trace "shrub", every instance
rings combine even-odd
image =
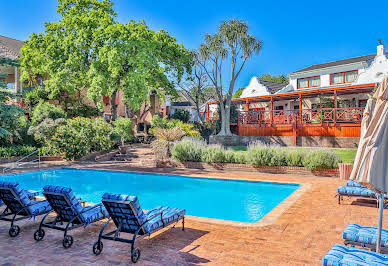
[[[243,164],[247,163],[246,158],[246,152],[242,151],[238,151],[234,153],[234,162],[239,164]]]
[[[294,166],[303,167],[303,161],[305,154],[305,152],[301,150],[290,150],[289,152],[288,150],[286,157],[286,161],[288,166]]]
[[[197,139],[189,138],[184,138],[183,140],[176,143],[174,145],[172,149],[172,157],[182,162],[188,161],[193,162],[200,162],[202,158],[202,153],[205,146],[204,142]]]
[[[338,168],[338,163],[342,162],[340,157],[335,153],[329,150],[317,150],[306,154],[304,157],[303,162],[304,167],[305,167],[311,171],[318,168]]]
[[[174,114],[170,117],[173,119],[179,120],[183,122],[183,123],[187,123],[190,119],[190,115],[191,116],[189,111],[185,110],[179,110],[179,109],[174,112]]]
[[[171,129],[177,127],[181,128],[185,133],[185,136],[200,137],[200,135],[198,131],[194,129],[194,125],[192,124],[184,123],[181,121],[173,119],[170,120],[165,117],[161,118],[160,116],[156,115],[152,117],[152,127],[150,131],[150,133],[155,134],[158,128],[169,129]]]
[[[223,163],[225,160],[225,150],[220,146],[214,145],[212,145],[205,148],[202,153],[202,160],[203,162],[214,163]]]
[[[7,158],[7,157],[20,156],[25,156],[37,150],[37,148],[33,146],[21,145],[11,145],[13,146],[5,147],[0,147],[0,157]]]
[[[269,166],[287,166],[287,161],[286,159],[287,155],[287,151],[285,148],[277,147],[271,147],[273,148],[269,148],[269,149],[271,156]]]
[[[235,163],[235,152],[231,150],[228,150],[224,151],[224,160],[221,162],[226,163]]]
[[[28,134],[34,137],[35,141],[43,145],[47,145],[49,141],[54,135],[58,127],[64,124],[66,120],[61,118],[54,120],[50,118],[46,118],[40,123],[34,126],[30,126],[28,130]]]
[[[180,140],[185,134],[184,130],[178,127],[175,127],[170,129],[158,128],[156,130],[155,135],[158,140],[171,141],[173,141]]]
[[[120,137],[122,146],[124,146],[124,142],[127,141],[129,141],[133,139],[133,134],[132,123],[131,119],[127,118],[125,118],[119,117],[121,118],[117,118],[113,123],[114,127],[114,132]]]
[[[55,105],[51,104],[47,102],[40,102],[39,104],[35,106],[32,113],[31,124],[34,126],[38,125],[46,119],[50,119],[55,120],[61,118],[65,118],[66,116],[65,112],[59,107]]]
[[[270,148],[263,146],[256,145],[258,146],[249,146],[247,152],[247,162],[253,165],[259,166],[260,165],[267,166],[271,164],[271,161],[272,153]]]
[[[151,145],[152,147],[153,152],[158,160],[166,160],[171,157],[171,152],[170,152],[174,144],[172,142],[164,140],[155,140],[157,141],[153,141]]]
[[[103,119],[101,118],[96,119],[82,118],[68,119],[65,125],[60,126],[57,130],[51,141],[54,149],[63,154],[65,158],[73,160],[78,159],[87,154],[94,151],[107,150],[113,147],[114,143],[112,140],[113,130],[112,126]]]

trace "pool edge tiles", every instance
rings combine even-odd
[[[264,180],[248,178],[240,178],[220,176],[206,176],[206,174],[201,175],[188,173],[178,174],[163,173],[150,171],[122,170],[114,170],[107,168],[94,169],[90,167],[81,166],[77,167],[59,167],[35,171],[23,171],[23,173],[42,172],[60,170],[86,170],[104,172],[114,172],[129,173],[171,176],[183,178],[217,180],[232,181],[252,183],[259,183],[283,185],[292,185],[297,186],[295,190],[281,201],[267,213],[262,216],[259,220],[246,222],[244,221],[236,221],[219,218],[212,218],[190,215],[185,216],[190,220],[207,223],[228,225],[244,227],[258,227],[270,225],[276,222],[277,219],[290,207],[298,200],[300,196],[310,188],[311,184],[307,183],[272,180]],[[7,175],[21,174],[22,172],[17,173],[7,174]]]

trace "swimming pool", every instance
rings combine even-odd
[[[102,196],[105,192],[118,193],[138,196],[142,208],[149,209],[162,205],[181,208],[185,208],[188,215],[234,221],[241,222],[256,222],[269,212],[296,190],[301,185],[280,183],[203,178],[158,174],[97,170],[64,168],[55,170],[48,170],[0,176],[1,180],[18,181],[23,188],[41,191],[46,184],[71,187],[76,195],[89,202],[100,202]]]

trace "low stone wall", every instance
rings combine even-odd
[[[209,136],[209,144],[217,144],[225,146],[244,146],[250,143],[255,141],[259,141],[268,144],[274,144],[282,146],[293,146],[293,136],[242,136],[235,135],[231,136]],[[355,137],[326,137],[304,136],[297,136],[297,146],[306,147],[316,147],[339,148],[357,148],[359,138]]]
[[[226,171],[244,171],[264,173],[279,174],[287,174],[309,176],[332,177],[339,178],[339,169],[318,169],[311,171],[303,167],[285,166],[257,166],[246,164],[215,163],[195,162],[187,162],[181,163],[174,161],[163,161],[165,162],[158,161],[155,167],[166,168],[178,168],[201,169],[211,171],[217,170]]]

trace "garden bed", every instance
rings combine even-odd
[[[286,166],[258,166],[247,164],[221,163],[192,162],[184,162],[180,163],[168,161],[157,161],[157,167],[170,168],[182,168],[197,169],[210,170],[233,171],[251,171],[263,173],[278,174],[284,174],[301,175],[308,176],[335,177],[339,177],[339,169],[326,169],[322,168],[311,171],[304,167]]]
[[[13,156],[15,157],[1,158],[0,159],[0,163],[8,163],[15,162],[20,159],[24,157],[25,156]],[[42,156],[40,157],[41,161],[62,161],[63,159],[63,157],[61,156]],[[37,157],[39,156],[31,156],[24,162],[31,161],[39,158]]]

